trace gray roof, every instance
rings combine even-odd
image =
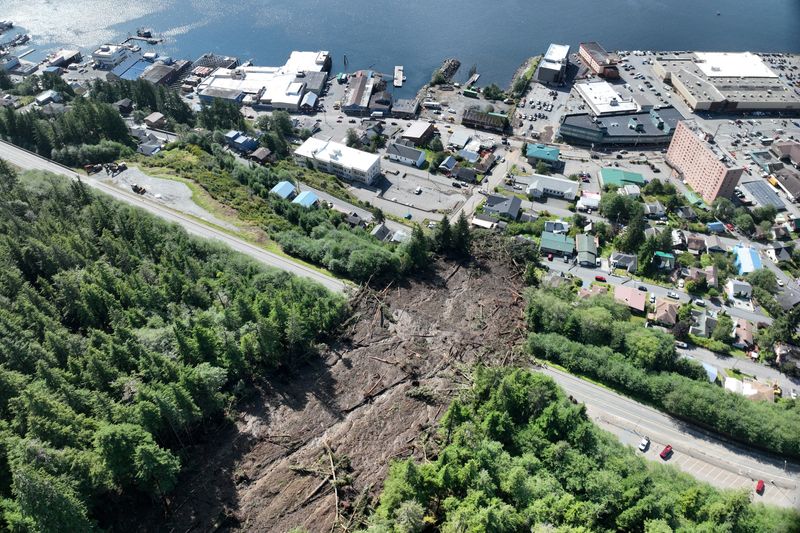
[[[766,181],[760,179],[741,183],[738,185],[745,193],[752,197],[754,201],[762,207],[771,205],[780,210],[785,210],[786,206],[775,191],[768,185]]]
[[[488,195],[483,209],[487,212],[494,213],[516,219],[521,207],[521,200],[516,197],[508,197],[496,195]]]
[[[594,237],[586,234],[577,234],[575,241],[577,253],[577,258],[580,263],[590,263],[594,264],[597,256],[597,248],[595,242]]]
[[[578,113],[565,115],[562,120],[562,124],[578,127],[599,132],[605,130],[605,136],[611,138],[612,142],[614,136],[625,137],[636,136],[641,138],[656,137],[670,134],[677,126],[678,122],[685,119],[678,110],[671,106],[666,106],[661,108],[652,110],[660,119],[663,123],[663,127],[659,128],[657,122],[651,116],[651,111],[642,111],[605,117],[601,119],[597,119],[588,113]],[[637,123],[641,125],[641,132],[628,127],[629,119],[635,119]]]
[[[417,161],[424,152],[413,147],[398,143],[392,143],[387,146],[386,151],[387,154],[391,154]]]
[[[787,311],[797,306],[800,302],[800,292],[797,291],[788,287],[784,287],[776,294],[775,298],[782,308]]]

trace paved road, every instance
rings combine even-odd
[[[220,241],[237,251],[245,254],[269,266],[311,279],[336,292],[346,292],[348,286],[342,281],[263,249],[208,225],[127,191],[90,178],[83,178],[83,182],[117,199],[143,209],[168,221],[179,224],[190,233],[202,237]],[[41,170],[48,171],[74,179],[78,179],[79,175],[51,161],[4,142],[0,140],[0,157],[21,168],[28,170]]]
[[[585,268],[571,263],[567,264],[557,258],[550,262],[544,263],[552,270],[571,274],[581,278],[587,284],[593,281],[596,275],[603,275],[610,285],[632,285],[637,287],[643,285],[647,287],[649,293],[655,293],[656,297],[666,297],[668,291],[678,293],[680,303],[691,301],[692,297],[676,288],[666,287],[636,280],[627,276],[620,276],[608,273],[599,269]],[[760,322],[771,323],[772,319],[761,314],[744,309],[726,306],[722,307],[714,305],[710,301],[706,301],[706,308],[718,312],[724,309],[730,316],[747,319],[755,323]]]
[[[773,367],[745,359],[722,355],[698,346],[693,346],[687,349],[677,349],[678,353],[691,357],[699,361],[724,369],[733,369],[738,370],[745,374],[753,376],[763,383],[772,383],[777,382],[782,388],[787,398],[793,388],[800,394],[800,379],[785,375]]]
[[[674,465],[701,480],[721,488],[746,488],[752,491],[756,500],[780,506],[797,508],[800,503],[800,465],[783,460],[727,442],[635,401],[604,388],[558,370],[548,368],[539,370],[552,378],[569,394],[586,405],[590,417],[603,428],[615,434],[623,443],[636,446],[645,434],[651,439],[651,445],[644,455],[649,460],[663,462],[658,455],[667,443],[673,446],[674,454],[667,462]],[[755,494],[753,490],[757,479],[763,479],[768,486],[762,497]]]

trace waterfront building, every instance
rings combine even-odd
[[[610,115],[614,115],[639,112],[640,108],[638,104],[632,97],[627,99],[623,97],[616,91],[612,85],[605,81],[596,79],[575,84],[575,89],[578,94],[590,109],[592,114],[597,117]]]
[[[743,168],[735,165],[734,160],[715,143],[712,135],[702,130],[695,121],[680,121],[666,154],[666,162],[678,172],[692,189],[696,192],[710,205],[719,196],[728,198],[732,196],[735,187],[743,172]]]
[[[619,72],[617,66],[617,57],[608,53],[598,42],[587,42],[579,44],[579,55],[593,73],[599,76],[611,79],[619,78]]]
[[[694,111],[706,111],[719,112],[784,111],[800,109],[800,94],[790,86],[757,55],[749,52],[734,53],[718,52],[696,52],[683,54],[657,56],[653,63],[653,72],[666,83],[670,84]]]
[[[295,159],[300,166],[310,164],[316,169],[333,174],[342,178],[370,184],[379,176],[381,170],[380,159],[378,155],[351,148],[343,144],[310,137],[299,147],[294,152]]]
[[[117,45],[103,45],[92,53],[92,59],[97,66],[102,69],[112,69],[124,61],[128,56],[129,50],[125,47]]]
[[[569,45],[551,43],[547,51],[539,64],[536,74],[536,79],[542,83],[562,83],[565,78],[567,68],[569,64],[569,53],[570,49]]]

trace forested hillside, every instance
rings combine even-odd
[[[438,427],[441,447],[435,459],[420,464],[410,459],[393,464],[368,532],[372,533],[436,531],[454,532],[593,531],[700,532],[787,532],[800,530],[800,517],[796,512],[749,504],[747,492],[720,492],[669,467],[650,464],[591,423],[582,405],[573,405],[550,378],[522,370],[477,370],[473,386],[461,399],[453,402]]]
[[[95,527],[96,511],[109,503],[138,495],[152,498],[154,505],[166,506],[182,462],[182,450],[196,439],[208,422],[221,418],[239,393],[278,370],[287,360],[310,355],[315,341],[337,326],[347,309],[344,300],[307,281],[264,268],[217,245],[190,237],[181,229],[92,192],[87,187],[48,175],[25,174],[22,180],[0,160],[0,482],[3,530],[19,531],[88,531]]]

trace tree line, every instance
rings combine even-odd
[[[181,229],[59,177],[30,172],[18,177],[6,163],[0,160],[0,382],[0,524],[7,531],[89,531],[96,528],[99,510],[143,497],[168,506],[169,495],[176,482],[185,449],[201,440],[205,428],[220,423],[227,407],[256,381],[268,380],[294,359],[313,356],[315,343],[334,330],[346,313],[346,301],[316,284],[263,267],[216,244],[190,237]]]
[[[528,301],[526,316],[530,333],[526,347],[532,356],[557,363],[573,373],[592,378],[653,405],[677,417],[710,429],[732,439],[785,456],[800,457],[800,404],[791,399],[777,403],[752,401],[707,382],[704,370],[695,362],[676,356],[672,335],[627,322],[626,310],[606,297],[595,297],[573,304],[550,292],[529,290],[526,294]]]
[[[584,406],[572,404],[550,378],[519,369],[479,369],[474,373],[472,387],[452,403],[442,418],[425,462],[407,459],[392,464],[376,509],[364,530],[370,533],[441,531],[451,532],[638,531],[657,533],[676,531],[786,532],[797,531],[798,513],[749,503],[746,491],[719,491],[669,467],[648,462],[589,421]]]

